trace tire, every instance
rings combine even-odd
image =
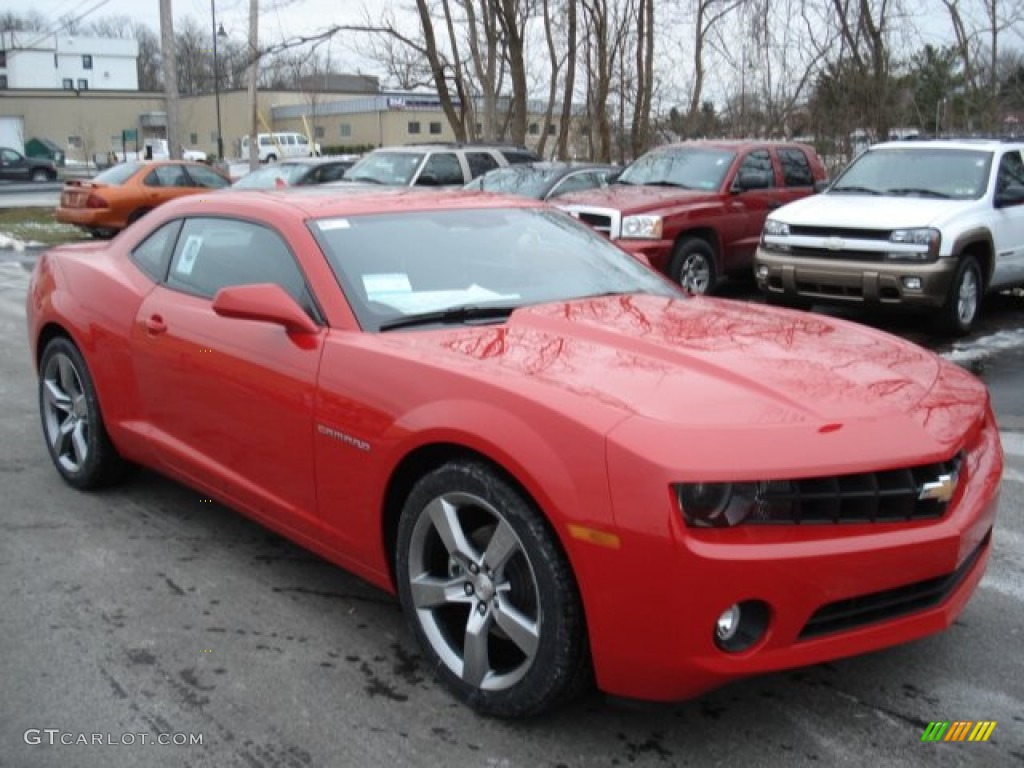
[[[267,157],[265,162],[269,163],[276,162],[277,158],[276,154],[271,153]]]
[[[117,233],[117,229],[107,228],[89,228],[88,230],[91,236],[97,239],[104,239],[104,240],[113,238]]]
[[[36,182],[46,182],[51,180],[51,175],[44,169],[37,169],[32,172],[31,177],[31,181]]]
[[[590,663],[582,605],[570,566],[535,505],[484,462],[457,459],[429,473],[416,483],[404,504],[399,524],[395,562],[399,597],[407,617],[427,660],[453,695],[483,715],[522,717],[545,711],[575,696],[590,681]]]
[[[151,208],[141,208],[131,213],[127,219],[127,225],[130,225],[137,221],[152,210]]]
[[[65,337],[55,337],[48,342],[41,357],[38,391],[40,413],[45,441],[55,467],[66,483],[80,490],[98,488],[120,479],[129,466],[117,453],[106,431],[94,385],[85,360],[75,345]]]
[[[960,260],[951,285],[949,296],[940,311],[940,320],[944,330],[953,335],[964,335],[970,332],[980,311],[983,293],[983,285],[981,271],[976,258],[971,255],[963,255]]]
[[[675,247],[670,265],[669,276],[685,290],[693,295],[711,295],[717,283],[716,255],[714,248],[708,241],[698,237],[688,237],[679,241]]]

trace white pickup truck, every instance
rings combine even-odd
[[[137,151],[112,150],[109,154],[115,162],[152,159],[153,160],[164,160],[171,159],[167,139],[146,139],[142,148]],[[182,160],[201,162],[207,162],[207,154],[200,150],[193,150],[182,147]]]
[[[1024,284],[1024,143],[993,140],[921,140],[882,143],[865,150],[823,193],[780,207],[766,219],[753,270],[759,287],[770,303],[806,306],[815,302],[870,306],[898,305],[923,307],[934,314],[948,333],[965,334],[974,326],[984,294]]]

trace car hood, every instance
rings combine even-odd
[[[916,197],[860,195],[852,194],[826,193],[807,197],[789,204],[772,214],[771,218],[793,225],[825,226],[830,227],[886,230],[939,225],[945,218],[953,214],[962,213],[969,202]]]
[[[626,212],[635,213],[658,209],[673,205],[704,202],[718,197],[718,191],[692,190],[676,187],[654,186],[634,186],[623,184],[614,184],[609,187],[565,195],[558,198],[559,207],[572,209],[589,207],[604,208]]]
[[[564,412],[576,409],[584,420],[588,410],[604,408],[676,425],[727,427],[798,423],[818,425],[854,419],[905,419],[928,407],[930,393],[942,369],[953,369],[927,350],[877,331],[832,318],[750,304],[705,298],[679,299],[629,295],[530,307],[516,311],[506,324],[433,332],[412,331],[385,334],[388,343],[444,369],[480,379],[481,386],[498,386],[517,396],[532,397]],[[983,385],[961,371],[974,411]]]

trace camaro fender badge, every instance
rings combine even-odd
[[[370,443],[334,429],[322,424],[317,424],[317,430],[319,434],[329,437],[351,446],[365,452],[369,452],[371,448]]]
[[[918,498],[921,501],[932,500],[947,503],[951,500],[956,489],[958,478],[958,474],[944,474],[939,476],[936,481],[924,483],[921,487]]]
[[[839,237],[832,236],[825,239],[824,246],[828,251],[839,251],[844,247],[845,243],[843,239]]]

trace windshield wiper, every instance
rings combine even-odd
[[[861,193],[873,195],[881,195],[882,193],[878,190],[871,188],[851,185],[851,186],[832,187],[828,192],[846,192]]]
[[[408,327],[437,324],[455,324],[464,323],[475,320],[503,320],[512,314],[520,306],[491,306],[465,305],[448,308],[443,310],[420,313],[406,316],[383,322],[378,330],[382,332]]]
[[[949,199],[951,195],[926,188],[911,188],[893,188],[886,190],[886,194],[899,196],[916,195],[936,198]]]
[[[382,184],[386,183],[374,177],[368,176],[360,176],[356,177],[344,177],[340,180],[351,182],[366,182],[376,184]]]
[[[694,189],[694,187],[688,185],[667,180],[653,180],[653,181],[644,182],[646,186],[654,186],[673,187],[685,189]]]

